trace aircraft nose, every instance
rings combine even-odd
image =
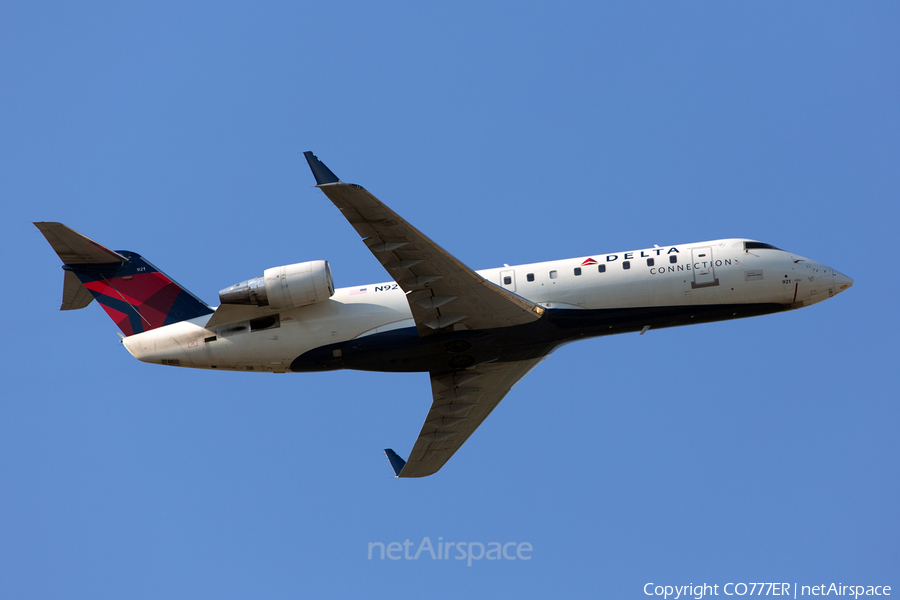
[[[835,293],[839,293],[848,289],[854,284],[853,280],[849,277],[843,274],[836,270],[833,270],[834,275],[834,279]]]

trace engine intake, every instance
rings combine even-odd
[[[236,304],[266,306],[279,310],[305,306],[328,299],[335,293],[330,266],[327,261],[319,260],[266,269],[263,276],[247,280],[224,289],[218,293],[221,304]]]

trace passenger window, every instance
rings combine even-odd
[[[654,266],[654,259],[652,258],[648,258],[647,261],[647,266],[651,266],[650,267]]]
[[[512,282],[512,278],[509,276],[505,276],[503,279],[504,286],[505,285],[510,285]]]
[[[550,279],[555,279],[558,277],[558,273],[556,270],[552,270],[549,275],[550,277]]]
[[[530,273],[526,275],[526,278],[528,282],[533,282],[534,280],[534,274],[532,273]]]
[[[606,264],[602,264],[598,265],[598,272],[603,273],[606,271]]]
[[[673,264],[677,262],[677,256],[675,255],[670,255],[669,258],[669,262]]]
[[[574,275],[576,276],[580,276],[582,273],[582,269],[579,267],[578,267],[574,269]]]
[[[630,269],[630,261],[624,261],[623,264],[623,269],[626,270]]]

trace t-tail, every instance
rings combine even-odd
[[[58,222],[36,222],[35,224],[62,260],[65,271],[62,310],[72,310],[86,307],[93,299],[97,300],[126,336],[148,331],[163,326],[213,313],[213,309],[167,276],[138,254],[126,251],[113,251]]]

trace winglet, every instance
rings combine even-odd
[[[338,183],[340,181],[336,175],[310,151],[305,151],[304,155],[316,180],[316,184],[319,185],[334,183]]]
[[[395,473],[395,477],[399,477],[400,472],[406,464],[406,461],[402,459],[399,455],[391,449],[385,449],[384,451],[391,464],[392,467]]]

